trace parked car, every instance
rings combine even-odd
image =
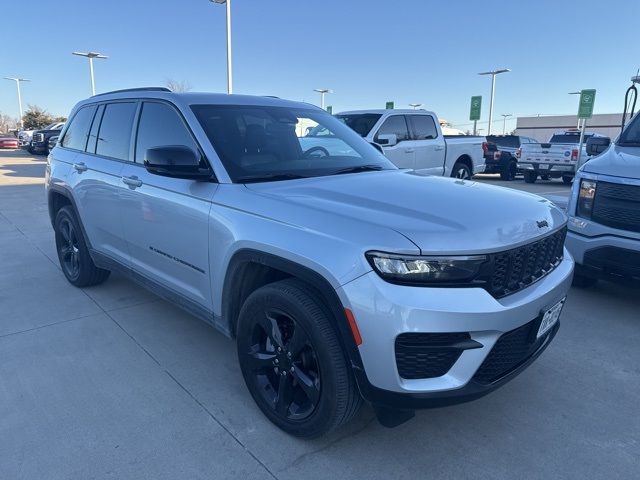
[[[0,137],[0,148],[5,149],[17,149],[19,146],[19,142],[17,138],[13,137]]]
[[[282,430],[301,437],[316,437],[350,420],[364,399],[374,404],[379,418],[388,426],[408,419],[413,409],[468,401],[486,394],[518,375],[550,344],[559,327],[558,319],[572,278],[573,260],[563,248],[567,217],[551,203],[535,195],[469,181],[433,176],[396,168],[386,157],[331,114],[308,104],[267,97],[171,92],[166,88],[128,89],[94,96],[75,106],[46,167],[46,187],[59,261],[67,281],[80,288],[105,282],[111,271],[120,271],[236,339],[240,368],[250,394],[267,417]],[[302,146],[304,123],[320,125],[330,133],[308,148]]]
[[[640,115],[636,115],[613,144],[607,137],[592,137],[587,144],[587,153],[593,158],[579,170],[574,183],[568,209],[570,219],[567,246],[574,257],[577,265],[574,283],[580,286],[590,286],[599,278],[640,280]]]
[[[534,184],[538,177],[549,178],[561,178],[565,184],[571,184],[576,170],[589,159],[586,149],[586,143],[589,138],[600,135],[593,133],[585,132],[583,142],[580,164],[578,166],[578,154],[580,135],[580,130],[575,129],[554,133],[548,143],[542,143],[526,144],[521,147],[518,168],[523,173],[525,182]]]
[[[35,130],[19,130],[18,134],[19,146],[20,148],[24,148],[24,149],[28,148],[31,142],[32,136],[32,135]]]
[[[380,146],[384,154],[398,167],[413,169],[422,173],[468,179],[474,175],[485,171],[485,163],[483,153],[484,137],[451,135],[453,136],[443,136],[437,116],[433,112],[422,110],[363,110],[343,112],[335,115],[369,142]]]
[[[28,149],[29,153],[36,154],[42,154],[47,155],[49,152],[49,146],[48,146],[50,138],[54,136],[58,136],[64,126],[64,122],[58,122],[50,125],[43,129],[34,131],[32,135],[32,139]]]
[[[486,137],[486,143],[484,146],[484,155],[486,167],[484,173],[499,173],[502,180],[513,180],[516,176],[518,168],[518,157],[520,153],[520,148],[525,144],[538,144],[536,140],[529,137],[514,135],[491,135]]]

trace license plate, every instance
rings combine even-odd
[[[564,304],[566,299],[564,298],[544,313],[537,335],[537,338],[539,338],[549,331],[558,321]]]
[[[540,166],[539,164],[539,169],[544,170],[549,169],[549,165],[545,164],[541,164]]]

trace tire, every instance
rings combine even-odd
[[[108,278],[110,271],[96,267],[89,253],[79,224],[72,206],[64,206],[57,213],[54,224],[56,247],[61,268],[68,281],[76,287],[86,287],[102,283]]]
[[[363,402],[336,333],[329,319],[330,313],[312,288],[297,279],[287,279],[260,287],[248,297],[240,311],[237,332],[237,347],[240,366],[247,387],[258,406],[268,419],[282,430],[297,437],[312,438],[320,436],[337,428],[347,422],[355,415]]]
[[[535,172],[529,171],[525,171],[524,174],[524,181],[531,184],[535,183],[537,179],[537,173]]]
[[[574,177],[572,176],[564,175],[566,176],[562,176],[562,180],[565,185],[571,185]]]
[[[574,276],[573,278],[572,285],[579,288],[586,288],[591,287],[598,283],[598,279],[590,276],[586,276],[578,272],[574,272]]]
[[[455,162],[451,175],[451,177],[466,180],[471,179],[472,175],[471,170],[466,163],[460,162]]]
[[[500,173],[501,179],[505,181],[511,181],[515,179],[517,172],[517,162],[512,161],[503,167]]]
[[[550,176],[548,175],[542,175],[540,176],[541,180],[546,181],[550,180]]]

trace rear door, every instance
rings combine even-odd
[[[120,181],[125,185],[123,196],[123,218],[124,230],[131,256],[131,265],[136,272],[207,308],[211,308],[211,291],[209,267],[209,240],[208,225],[212,197],[219,186],[215,183],[168,177],[149,173],[144,167],[144,160],[147,149],[163,146],[174,145],[186,146],[201,154],[201,150],[183,118],[176,108],[168,103],[159,101],[143,101],[137,123],[137,133],[135,143],[134,162],[125,166],[122,172]]]
[[[428,114],[411,114],[407,116],[411,130],[412,145],[415,150],[415,161],[414,166],[415,170],[434,175],[443,176],[445,160],[445,143],[444,138],[439,132],[433,117]]]
[[[399,168],[406,168],[413,169],[415,162],[415,147],[410,140],[410,135],[406,119],[404,115],[399,114],[387,117],[379,128],[374,137],[374,142],[378,143],[379,136],[385,134],[395,134],[397,138],[397,144],[392,146],[387,146],[380,144],[386,157]]]
[[[71,124],[61,142],[61,150],[68,149],[76,152],[73,162],[73,167],[69,176],[81,221],[93,249],[123,264],[128,264],[128,251],[124,238],[120,213],[120,192],[122,187],[120,174],[125,161],[128,161],[131,130],[137,102],[116,102],[87,107],[87,112],[80,111],[74,117]],[[76,128],[76,121],[83,125],[89,117],[88,128]]]

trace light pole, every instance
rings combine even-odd
[[[495,79],[496,75],[503,73],[510,72],[510,69],[504,68],[502,69],[498,69],[491,71],[484,72],[480,72],[479,75],[491,75],[492,79],[491,90],[491,95],[489,112],[489,116],[488,135],[490,135],[492,127],[493,107],[494,100],[495,86]]]
[[[96,52],[85,52],[87,53],[79,52],[72,52],[73,56],[74,55],[85,57],[89,59],[91,86],[92,95],[95,95],[95,82],[94,75],[93,60],[94,58],[101,59],[107,59],[108,57]]]
[[[227,90],[228,94],[233,94],[232,79],[232,63],[231,30],[231,0],[209,0],[212,2],[218,4],[226,4],[226,25],[227,47]]]
[[[21,130],[24,126],[23,119],[23,114],[21,96],[20,82],[26,82],[30,81],[30,80],[17,77],[4,77],[4,79],[15,81],[16,83],[18,99],[19,108],[20,122]]]
[[[330,89],[323,88],[321,89],[314,89],[314,91],[320,93],[321,99],[321,107],[324,111],[325,107],[325,94],[329,94],[334,92]]]
[[[506,127],[506,119],[511,116],[513,115],[511,114],[501,114],[502,117],[503,115],[503,130],[502,134],[505,135]]]
[[[582,92],[580,91],[576,91],[572,92],[568,92],[569,95],[581,95]],[[581,125],[581,119],[579,118],[578,117],[577,128],[580,129]]]
[[[409,106],[413,107],[414,110],[423,105],[422,103],[410,103]]]

